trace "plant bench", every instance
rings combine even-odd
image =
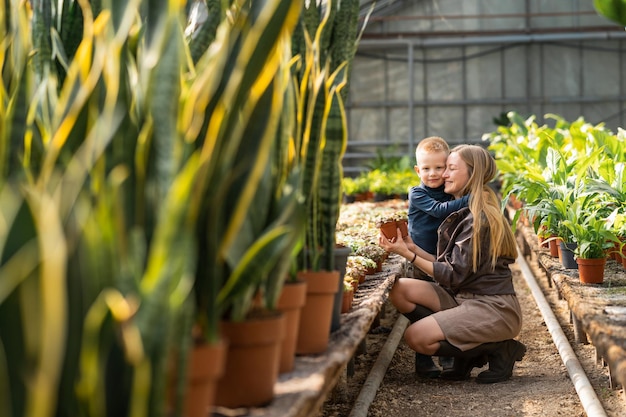
[[[348,368],[358,350],[381,311],[395,278],[400,275],[404,265],[403,258],[392,254],[383,266],[383,271],[372,275],[368,275],[365,281],[359,285],[350,311],[341,315],[341,323],[339,328],[331,334],[327,350],[321,355],[296,356],[293,372],[281,374],[275,386],[275,396],[272,402],[265,407],[235,409],[237,410],[216,408],[212,417],[233,416],[295,417],[318,416],[323,404],[339,380],[343,370]]]
[[[577,269],[564,269],[558,259],[550,256],[548,249],[539,247],[537,237],[530,227],[518,225],[517,234],[524,255],[532,257],[545,272],[550,286],[556,288],[559,298],[567,301],[576,341],[580,343],[591,343],[595,348],[597,361],[608,366],[611,389],[618,389],[620,385],[626,388],[626,272],[622,265],[612,260],[607,260],[604,284],[596,285],[580,284]]]

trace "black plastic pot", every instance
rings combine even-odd
[[[347,259],[351,252],[351,248],[347,247],[340,247],[335,249],[335,269],[340,271],[339,289],[335,295],[330,332],[332,333],[340,327],[341,310],[343,299],[343,280],[346,270]]]
[[[573,250],[578,246],[575,242],[567,243],[561,241],[559,243],[561,251],[561,262],[564,268],[569,269],[578,269],[578,265],[576,262]]]

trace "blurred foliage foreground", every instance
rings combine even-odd
[[[192,328],[199,329],[198,337],[212,343],[219,339],[218,320],[245,316],[257,291],[263,293],[265,306],[271,306],[293,260],[293,247],[302,247],[304,206],[319,204],[302,196],[304,173],[321,167],[322,144],[331,143],[318,128],[330,126],[328,114],[340,116],[332,127],[340,133],[335,153],[341,158],[345,136],[342,108],[349,55],[354,53],[355,25],[359,1],[332,1],[306,6],[299,0],[227,0],[205,1],[163,0],[5,0],[0,3],[0,62],[2,69],[0,92],[0,416],[142,416],[179,415],[180,410],[165,410],[168,361],[173,351],[185,353],[192,342]],[[343,27],[344,43],[336,32],[322,28]],[[309,142],[320,149],[309,152]],[[185,354],[178,365],[184,371]]]

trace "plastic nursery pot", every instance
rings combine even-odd
[[[577,258],[576,261],[578,265],[578,269],[579,277],[580,282],[586,284],[599,284],[603,283],[604,275],[604,271],[606,262],[606,258],[595,258],[589,259],[581,258]]]
[[[408,236],[408,222],[405,220],[399,220],[401,221],[396,221],[396,224],[398,228],[400,228],[402,235],[403,238],[407,236]]]
[[[560,249],[560,253],[561,255],[560,259],[562,264],[564,268],[569,269],[578,269],[578,265],[575,259],[574,250],[577,246],[577,243],[573,242],[567,242],[559,241]]]
[[[352,304],[352,303],[354,296],[354,292],[355,291],[352,290],[348,291],[344,291],[342,297],[342,301],[341,314],[346,313],[350,311]]]
[[[550,255],[555,258],[558,258],[558,252],[559,246],[557,240],[558,239],[551,238],[553,239],[549,240],[549,245]]]
[[[384,236],[388,239],[391,239],[397,236],[397,225],[395,221],[391,222],[388,222],[383,224],[379,227]]]
[[[328,345],[329,339],[335,294],[337,293],[340,280],[340,271],[298,271],[298,278],[307,282],[307,287],[306,300],[301,312],[299,332],[296,347],[296,354],[304,355],[321,353],[325,351]]]

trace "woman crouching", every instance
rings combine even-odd
[[[405,278],[397,279],[388,297],[394,305],[411,323],[403,335],[409,347],[422,354],[455,357],[454,367],[440,373],[440,379],[461,380],[469,378],[472,369],[489,363],[489,369],[480,373],[475,380],[479,383],[495,383],[510,379],[516,361],[522,360],[527,348],[514,338],[520,333],[522,322],[521,309],[514,289],[510,267],[517,257],[516,241],[509,224],[501,211],[500,201],[488,184],[493,180],[497,172],[495,161],[485,148],[475,145],[460,145],[453,149],[448,157],[445,175],[445,192],[460,198],[469,193],[469,206],[451,214],[438,229],[437,257],[430,255],[413,243],[409,236],[403,240],[400,234],[390,240],[381,234],[380,245],[388,251],[399,254],[428,275],[434,278],[435,282]]]

